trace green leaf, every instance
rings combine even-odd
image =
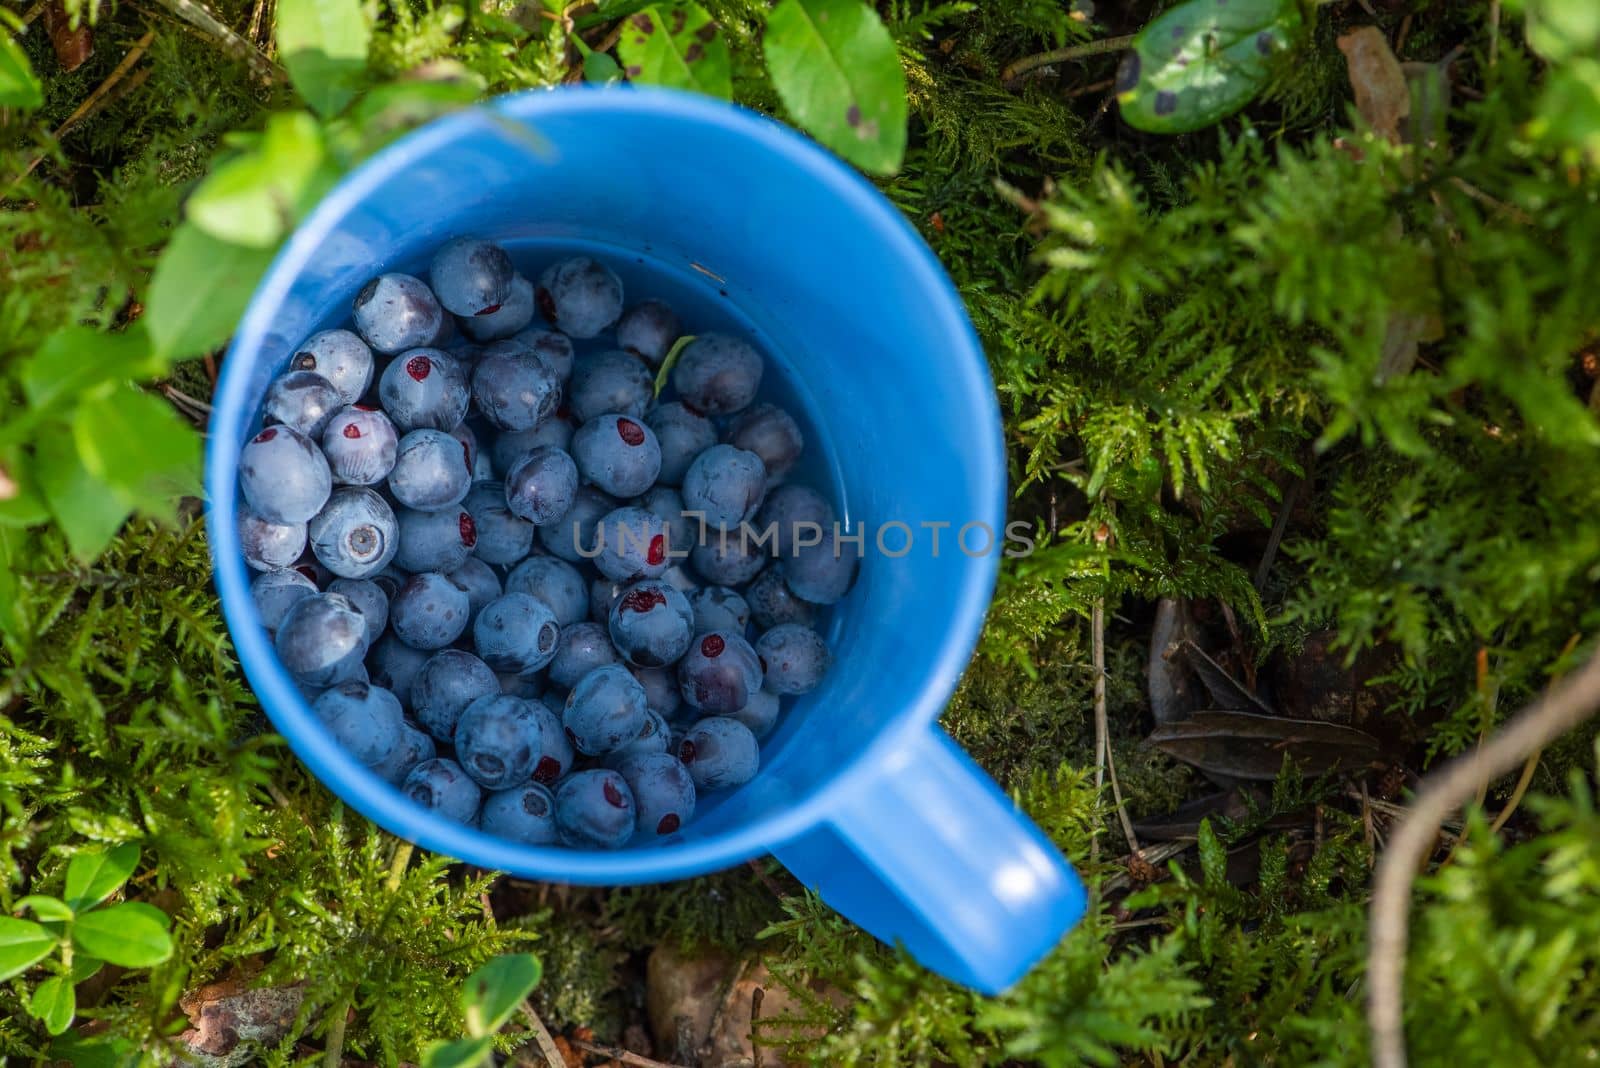
[[[16,918],[0,916],[0,980],[8,979],[19,974],[52,952],[58,942],[57,936],[38,922]]]
[[[37,464],[19,446],[0,450],[0,527],[24,528],[46,522],[50,514],[39,484]]]
[[[708,13],[696,3],[673,6],[653,5],[625,19],[617,46],[627,77],[632,81],[695,91],[726,99],[732,96],[731,62],[727,42]]]
[[[97,850],[78,853],[70,860],[65,878],[65,900],[74,911],[81,911],[102,902],[131,877],[139,862],[140,848],[137,843],[125,843],[108,851]]]
[[[70,921],[74,915],[73,909],[62,900],[46,895],[27,895],[15,901],[15,908],[30,910],[43,921]]]
[[[17,42],[8,34],[0,34],[0,107],[11,107],[27,109],[40,107],[43,102],[42,88],[32,69],[27,57]]]
[[[492,1050],[492,1037],[480,1037],[433,1043],[424,1052],[421,1064],[423,1068],[472,1068],[485,1062]]]
[[[80,456],[71,425],[61,422],[46,427],[35,448],[35,458],[41,489],[53,515],[63,531],[74,554],[85,562],[98,557],[121,528],[132,508],[118,495],[107,491],[105,484],[89,472]]]
[[[76,954],[74,958],[70,970],[70,978],[74,984],[82,982],[100,971],[104,966],[104,962],[96,958],[83,954]]]
[[[1116,86],[1122,116],[1131,126],[1154,133],[1182,133],[1206,127],[1240,110],[1270,79],[1276,63],[1300,34],[1303,24],[1298,0],[1188,0],[1151,21],[1135,38],[1118,71]]]
[[[26,537],[24,532],[0,526],[0,635],[14,639],[20,639],[24,630],[18,595],[15,564]],[[4,959],[0,952],[0,962]]]
[[[623,74],[615,59],[606,53],[591,50],[585,52],[582,68],[585,80],[590,83],[603,85],[621,81]]]
[[[468,1034],[477,1037],[492,1035],[499,1030],[538,983],[541,975],[541,963],[530,953],[503,955],[487,963],[469,976],[463,989],[462,1000]]]
[[[324,148],[321,128],[310,114],[303,112],[272,114],[258,147],[221,164],[197,188],[186,204],[187,217],[198,227],[220,240],[256,247],[273,246],[329,183],[323,169]]]
[[[277,47],[295,87],[313,110],[326,117],[338,113],[355,94],[355,85],[365,67],[371,31],[359,0],[279,0],[277,11]]]
[[[35,988],[29,1003],[29,1013],[44,1022],[47,1032],[53,1036],[63,1034],[75,1016],[75,990],[67,976],[54,976],[39,983]]]
[[[695,339],[695,335],[683,335],[677,339],[666,354],[658,371],[654,385],[654,393],[658,398],[665,388],[671,373],[683,351]]]
[[[72,925],[71,936],[74,944],[91,955],[112,964],[127,967],[147,967],[166,961],[173,953],[173,942],[167,930],[168,918],[157,908],[138,902],[125,902],[80,915]]]
[[[1527,43],[1543,58],[1556,62],[1592,54],[1600,45],[1600,7],[1591,0],[1526,0],[1521,5],[1525,15],[1524,32]]]
[[[199,494],[200,438],[165,401],[130,386],[86,399],[73,419],[73,434],[87,471],[107,484],[130,508],[156,515],[166,514],[178,496]]]
[[[142,323],[137,323],[121,333],[108,333],[77,325],[63,327],[45,338],[33,354],[20,364],[20,379],[30,406],[39,409],[75,400],[101,382],[151,377],[166,369],[167,364],[152,355],[150,338]]]
[[[885,175],[898,172],[906,147],[907,102],[905,76],[893,38],[874,11],[861,0],[784,0],[768,14],[764,48],[769,74],[789,113],[822,143],[862,169]]]
[[[107,1036],[96,1038],[85,1038],[75,1033],[70,1033],[51,1043],[46,1060],[64,1061],[76,1068],[133,1068],[140,1063],[138,1047],[131,1040]]]
[[[161,256],[150,285],[144,318],[157,356],[168,361],[200,355],[221,345],[231,334],[272,259],[273,251],[222,242],[189,223],[179,227]]]

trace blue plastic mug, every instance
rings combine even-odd
[[[348,803],[390,831],[434,851],[531,878],[589,884],[632,884],[700,875],[770,851],[842,914],[950,978],[991,993],[1013,984],[1084,912],[1083,887],[1049,841],[935,724],[975,644],[997,573],[999,544],[984,552],[982,528],[999,535],[1004,525],[1006,472],[997,402],[984,357],[958,296],[933,254],[892,205],[854,172],[806,139],[770,119],[698,96],[647,90],[569,90],[520,94],[431,123],[381,152],[343,179],[290,239],[253,298],[222,369],[206,464],[217,584],[244,670],[271,719],[310,770]],[[868,532],[855,588],[825,620],[836,663],[820,688],[798,702],[764,746],[760,774],[741,789],[706,799],[673,841],[599,853],[526,846],[488,836],[417,807],[334,744],[277,660],[254,607],[235,525],[237,464],[267,387],[306,335],[345,320],[354,294],[376,272],[421,269],[437,244],[462,233],[495,238],[514,248],[584,244],[663,294],[755,336],[807,432],[848,526]],[[905,556],[880,553],[874,532],[890,522],[906,523],[917,542]],[[951,523],[934,554],[925,523]],[[898,554],[906,536],[894,529],[883,543]],[[964,550],[954,535],[971,523]]]

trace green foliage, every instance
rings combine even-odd
[[[695,91],[727,99],[732,95],[731,63],[726,39],[705,11],[697,4],[690,3],[676,7],[668,14],[655,4],[629,17],[617,45],[619,58],[630,80]]]
[[[433,1043],[425,1051],[422,1064],[427,1068],[467,1068],[484,1063],[493,1051],[493,1039],[539,982],[541,971],[539,960],[530,954],[510,954],[496,958],[473,972],[463,986],[461,1001],[465,1022],[466,1038],[454,1041]]]

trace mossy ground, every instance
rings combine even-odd
[[[612,1042],[643,1017],[643,955],[662,942],[759,955],[797,992],[823,982],[849,995],[844,1007],[812,996],[806,1021],[825,1029],[788,1050],[822,1064],[1357,1064],[1366,1056],[1360,1013],[1368,871],[1387,819],[1361,800],[1474,743],[1594,639],[1600,554],[1600,423],[1593,417],[1600,213],[1592,162],[1537,137],[1543,65],[1491,3],[1326,4],[1295,60],[1245,116],[1186,137],[1152,138],[1121,125],[1103,87],[1116,57],[1062,64],[1008,87],[999,72],[1020,55],[1138,28],[1158,5],[1102,5],[1098,24],[1046,0],[879,6],[902,46],[913,105],[912,152],[883,190],[921,230],[956,280],[987,346],[1006,415],[1017,517],[1044,527],[1039,553],[1007,565],[985,637],[944,723],[1102,889],[1091,917],[1013,992],[988,1000],[949,985],[850,928],[769,862],[667,886],[605,892],[529,886],[410,853],[337,803],[269,731],[239,673],[214,598],[201,525],[132,523],[92,565],[73,559],[56,530],[5,531],[14,582],[0,696],[0,904],[59,888],[66,856],[99,843],[140,841],[145,861],[130,890],[173,915],[179,953],[151,971],[105,975],[85,988],[74,1041],[156,1054],[184,1028],[180,995],[224,974],[308,987],[304,1010],[272,1062],[310,1060],[339,1034],[346,1058],[413,1061],[425,1040],[459,1034],[459,980],[495,952],[527,945],[546,966],[535,1005],[552,1029],[583,1027]],[[33,177],[0,193],[0,358],[14,362],[61,322],[123,323],[187,191],[223,138],[292,97],[158,6],[124,2],[100,13],[93,59],[62,75],[41,32],[23,38],[47,95],[31,120],[9,115],[0,181],[45,154]],[[1452,863],[1424,880],[1407,1015],[1420,1063],[1579,1063],[1600,1054],[1600,836],[1592,729],[1546,752],[1531,799],[1499,836],[1477,812]],[[1320,642],[1365,666],[1339,684],[1370,695],[1390,771],[1320,782],[1284,777],[1249,816],[1204,827],[1170,872],[1125,865],[1121,827],[1095,782],[1091,616],[1105,606],[1108,721],[1122,792],[1134,818],[1161,816],[1213,787],[1139,742],[1152,727],[1144,677],[1154,603],[1162,596],[1190,601],[1231,668],[1307,705],[1304,648]],[[497,92],[558,81],[574,60],[534,3],[496,3],[506,25],[466,32],[455,7],[374,3],[373,78],[457,60]],[[1337,33],[1375,20],[1408,62],[1452,61],[1447,144],[1421,167],[1358,132]],[[19,1060],[66,1055],[23,1010],[28,977],[0,985],[0,1051]],[[737,43],[738,96],[777,108],[755,61],[755,0],[707,3]],[[55,142],[47,139],[147,29],[155,33],[139,81]],[[1408,314],[1438,322],[1407,374],[1381,373],[1386,324]],[[177,389],[203,400],[212,379],[199,361],[174,376]],[[211,5],[226,24],[245,30],[253,5],[234,0]]]

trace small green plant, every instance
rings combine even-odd
[[[422,1068],[474,1068],[487,1062],[494,1049],[494,1037],[515,1013],[539,982],[541,969],[538,959],[529,953],[501,955],[475,971],[465,981],[461,997],[466,1036],[458,1040],[434,1043],[423,1053]]]
[[[95,975],[106,963],[126,968],[146,968],[166,961],[173,953],[169,916],[150,904],[131,901],[101,905],[124,885],[137,867],[141,849],[131,842],[107,851],[86,851],[74,855],[68,865],[62,898],[34,893],[16,900],[15,907],[32,913],[36,920],[0,916],[0,980],[11,980],[52,955],[50,976],[35,983],[26,1008],[53,1035],[62,1035],[76,1016],[75,985]]]

